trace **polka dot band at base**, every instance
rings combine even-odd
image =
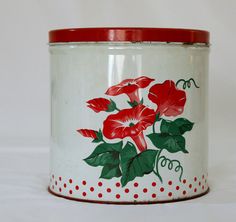
[[[98,182],[92,184],[85,179],[79,180],[75,178],[63,178],[63,176],[55,177],[55,174],[52,174],[50,180],[50,190],[55,194],[61,195],[65,197],[85,200],[100,201],[112,201],[125,202],[131,199],[136,202],[148,200],[151,201],[172,201],[177,199],[181,199],[190,198],[193,196],[200,195],[207,192],[208,188],[207,180],[206,175],[198,177],[196,176],[191,179],[184,179],[180,182],[176,183],[170,180],[165,183],[161,183],[158,181],[150,181],[150,184],[145,184],[145,186],[136,181],[131,182],[128,188],[121,186],[120,182],[109,183],[111,187],[107,187],[107,185],[101,181],[96,181]]]

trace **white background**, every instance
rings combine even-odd
[[[236,48],[235,44],[236,28],[236,1],[232,0],[177,0],[128,0],[69,0],[65,1],[53,0],[0,0],[0,221],[60,221],[87,218],[88,220],[105,221],[112,218],[113,221],[121,221],[125,218],[136,221],[143,221],[147,218],[153,221],[160,219],[164,221],[171,219],[179,220],[189,219],[199,221],[221,221],[226,218],[234,222],[233,216],[236,216],[236,147],[235,143],[236,127],[235,115],[236,111],[236,65],[235,56]],[[45,189],[47,182],[49,127],[49,62],[47,42],[48,38],[47,30],[69,27],[96,27],[98,26],[132,26],[155,27],[173,27],[205,29],[211,31],[211,40],[209,101],[210,107],[210,150],[209,154],[210,178],[212,192],[203,198],[178,204],[174,204],[131,207],[122,207],[82,204],[58,199],[48,195]]]

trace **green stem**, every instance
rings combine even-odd
[[[158,166],[161,152],[163,150],[157,150],[159,151],[156,157],[155,163],[156,165],[156,170],[157,171],[153,170],[153,173],[158,177],[162,184],[163,181],[161,176],[159,172]],[[158,118],[153,124],[152,127],[153,133],[156,133],[155,128],[156,121],[157,122],[162,120],[162,118]]]
[[[115,110],[119,111],[121,110],[116,107]]]
[[[160,172],[157,172],[153,170],[153,173],[158,177],[161,182],[162,184],[163,182],[162,178],[159,173]]]
[[[152,126],[153,133],[157,132],[155,130],[155,126],[156,122],[160,121],[161,119],[162,118],[158,118],[157,121],[156,119]]]
[[[190,77],[189,82],[192,81],[196,88],[200,88],[196,83],[194,79],[192,77],[191,79]]]
[[[177,87],[179,83],[183,81],[185,85],[185,82],[187,82],[183,79],[179,79],[176,83],[176,87]]]
[[[157,153],[155,164],[156,162],[156,170],[157,171],[153,170],[153,173],[158,177],[162,184],[163,181],[161,175],[159,173],[158,167],[158,163],[161,151],[160,149],[158,153],[158,155]],[[153,132],[154,134],[155,132],[155,123],[158,121],[156,120],[153,124],[152,128]]]
[[[153,133],[155,133],[155,123],[156,123],[155,121],[152,127],[153,131]]]
[[[179,180],[181,183],[183,172],[183,167],[181,165],[180,161],[176,160],[177,159],[171,160],[169,159],[164,156],[160,156],[162,157],[159,157],[159,159],[161,167],[163,167],[167,166],[169,170],[175,169],[174,170],[175,172],[179,172],[180,170]],[[174,163],[177,163],[177,165],[174,165]]]
[[[160,176],[158,166],[160,155],[162,150],[159,150],[159,152],[156,157],[156,162],[155,160],[156,164],[156,171],[153,170],[154,173],[157,177],[158,175],[158,177],[162,184],[163,181],[161,175]]]
[[[185,89],[186,89],[186,87],[190,88],[191,84],[191,80],[192,82],[196,88],[200,88],[196,83],[194,79],[192,78],[191,78],[187,80],[183,79],[179,79],[176,83],[176,87],[178,87],[178,84],[181,82],[183,82],[183,84],[182,88]]]

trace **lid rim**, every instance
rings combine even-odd
[[[210,32],[203,30],[192,29],[174,28],[154,28],[132,27],[105,27],[103,28],[80,28],[58,29],[49,31],[49,43],[70,42],[132,42],[141,42],[145,41],[152,42],[171,42],[194,43],[204,43],[209,44],[209,38]]]

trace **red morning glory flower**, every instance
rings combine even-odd
[[[144,76],[142,76],[134,79],[126,79],[124,80],[120,83],[116,85],[112,86],[107,90],[105,94],[112,96],[116,96],[124,93],[127,94],[130,99],[131,102],[137,101],[135,102],[140,102],[138,91],[139,88],[144,88],[148,86],[154,79],[149,78]]]
[[[91,138],[96,139],[97,139],[97,134],[98,132],[94,130],[88,129],[79,129],[76,131],[82,135],[82,136]]]
[[[184,106],[186,102],[186,95],[185,91],[178,89],[173,81],[167,79],[164,83],[160,84],[156,84],[151,87],[149,91],[148,97],[151,101],[157,105],[157,108],[156,113],[159,113],[160,116],[164,115],[167,116],[176,116],[182,114],[184,110]]]
[[[87,106],[97,113],[103,111],[114,111],[115,107],[115,103],[113,101],[103,98],[95,98],[93,99],[92,99],[88,101],[87,102],[88,105]]]
[[[103,135],[109,139],[113,139],[118,138],[122,139],[126,137],[131,137],[134,142],[137,146],[138,148],[141,152],[147,149],[147,145],[145,140],[144,137],[143,132],[145,129],[153,124],[155,120],[155,111],[141,104],[129,109],[124,109],[115,114],[109,115],[103,124]]]

